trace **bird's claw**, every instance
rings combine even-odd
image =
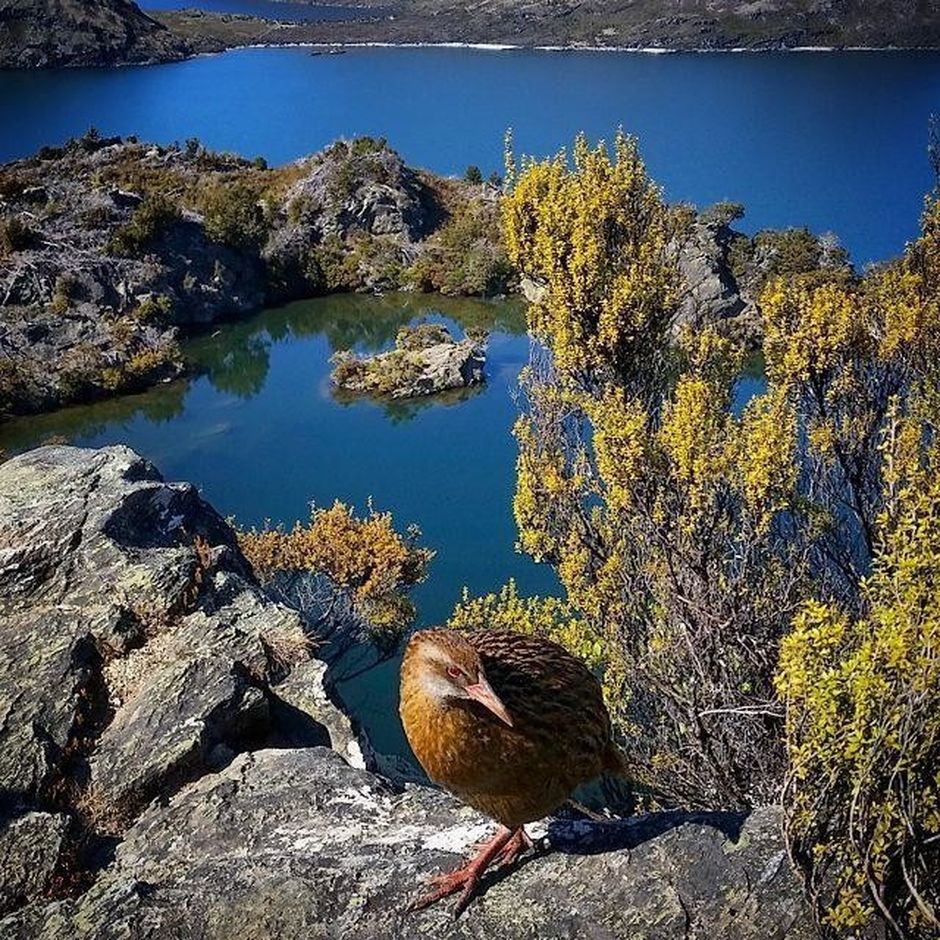
[[[521,827],[513,832],[504,830],[480,847],[477,855],[470,861],[452,872],[433,876],[427,880],[431,890],[413,901],[406,908],[407,912],[421,910],[452,894],[459,893],[453,916],[458,917],[471,901],[484,873],[489,865],[495,863],[502,869],[516,862],[520,856],[533,847],[533,842]]]
[[[456,893],[460,892],[454,911],[454,918],[458,917],[469,903],[480,880],[480,875],[471,864],[451,872],[430,877],[427,884],[432,889],[409,903],[406,908],[407,912],[422,910],[442,899]]]

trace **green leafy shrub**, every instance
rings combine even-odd
[[[5,258],[16,252],[28,249],[34,244],[38,237],[36,232],[22,219],[18,216],[10,216],[0,219],[0,258]]]
[[[128,222],[118,228],[112,235],[107,244],[107,250],[110,254],[123,257],[139,257],[166,228],[180,218],[179,208],[169,199],[160,195],[146,197],[133,212]]]
[[[58,315],[64,314],[70,307],[74,292],[77,285],[75,279],[69,275],[61,274],[57,278],[54,286],[53,295],[48,306],[49,312]]]
[[[325,291],[355,291],[367,286],[372,289],[395,289],[400,286],[403,268],[400,245],[393,239],[372,235],[368,233],[355,233],[345,241],[337,236],[328,236],[310,252],[314,270],[320,272]]]
[[[405,271],[403,278],[421,291],[436,291],[449,295],[472,296],[490,296],[506,292],[514,275],[500,239],[498,209],[495,204],[466,201],[457,207],[440,231],[427,242],[421,255],[413,265]]]
[[[234,182],[214,184],[204,192],[200,201],[206,234],[214,241],[236,248],[252,248],[262,243],[268,234],[263,208],[260,203],[257,188],[248,182],[239,180]]]
[[[416,324],[403,326],[397,333],[395,344],[397,348],[407,350],[419,350],[443,343],[450,342],[451,338],[449,331],[442,324],[423,321]]]
[[[729,226],[734,222],[743,218],[745,214],[745,208],[743,204],[735,202],[723,201],[714,204],[701,213],[702,220],[707,224]]]
[[[150,295],[142,300],[132,313],[133,317],[140,323],[164,323],[172,318],[173,308],[173,302],[167,295]]]

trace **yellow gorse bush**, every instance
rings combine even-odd
[[[239,546],[261,580],[269,580],[279,572],[308,572],[325,575],[338,587],[350,593],[359,612],[375,628],[399,631],[414,620],[414,607],[406,592],[412,586],[424,580],[432,552],[416,545],[420,534],[413,526],[404,537],[395,530],[391,515],[370,510],[365,517],[357,517],[349,506],[337,501],[329,508],[313,508],[309,525],[296,524],[289,532],[278,526],[238,531]]]
[[[853,620],[834,605],[809,601],[795,620],[793,633],[783,643],[778,683],[788,706],[788,734],[792,769],[788,790],[788,824],[797,857],[807,866],[809,881],[827,923],[840,929],[864,926],[876,911],[886,916],[903,936],[933,937],[938,929],[940,842],[940,488],[935,449],[930,450],[927,473],[919,462],[913,477],[902,489],[897,516],[885,535],[870,576],[863,582],[864,616]]]
[[[857,930],[881,914],[901,937],[936,937],[940,859],[940,645],[940,485],[935,451],[940,399],[940,202],[928,199],[921,236],[898,261],[857,277],[844,269],[799,266],[766,280],[760,299],[768,389],[740,409],[734,402],[744,351],[715,328],[677,334],[674,322],[683,288],[676,263],[690,214],[666,207],[630,139],[619,134],[611,149],[577,139],[572,153],[510,166],[502,213],[508,257],[538,289],[527,314],[535,351],[521,379],[525,407],[515,429],[519,448],[514,506],[521,549],[554,566],[567,595],[563,600],[520,599],[512,586],[497,596],[465,601],[454,611],[453,626],[497,626],[548,635],[589,659],[602,677],[612,713],[632,763],[665,802],[724,807],[777,799],[786,780],[788,838],[827,931]]]
[[[744,353],[738,343],[712,329],[675,335],[672,323],[682,295],[676,248],[686,233],[690,214],[669,208],[646,172],[634,140],[619,133],[610,149],[578,138],[571,154],[509,168],[511,187],[502,204],[507,255],[523,274],[537,284],[542,296],[528,308],[530,332],[541,347],[521,379],[527,407],[516,428],[519,451],[514,507],[521,549],[555,566],[568,598],[603,646],[605,690],[618,726],[626,737],[642,724],[645,733],[629,741],[640,767],[645,761],[664,799],[698,805],[746,805],[770,796],[783,761],[779,717],[769,714],[777,641],[795,604],[786,572],[800,568],[801,560],[776,551],[775,519],[788,509],[795,482],[796,420],[785,401],[774,399],[736,416],[731,407]]]

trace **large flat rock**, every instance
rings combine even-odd
[[[455,922],[446,902],[423,913],[407,914],[403,907],[428,875],[458,863],[465,846],[488,833],[492,824],[439,792],[415,786],[398,793],[366,771],[351,768],[332,750],[310,748],[262,751],[241,755],[224,772],[207,776],[178,793],[166,806],[152,805],[127,833],[114,863],[83,898],[47,906],[34,905],[0,924],[4,936],[28,940],[199,938],[205,940],[336,937],[352,940],[383,938],[597,938],[798,940],[815,936],[795,878],[788,869],[776,809],[759,810],[750,816],[661,814],[621,823],[553,822],[547,829],[547,846],[507,877],[490,876],[484,894]]]

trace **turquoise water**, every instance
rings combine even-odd
[[[187,345],[187,353],[203,374],[139,394],[16,420],[0,426],[0,447],[14,453],[53,438],[88,446],[126,443],[154,461],[168,479],[193,480],[219,512],[249,526],[269,520],[289,524],[308,515],[310,500],[324,506],[339,498],[363,510],[371,497],[377,510],[390,510],[401,528],[413,522],[423,530],[423,542],[436,551],[429,577],[414,593],[422,625],[445,620],[465,585],[474,593],[493,592],[513,576],[526,594],[557,590],[553,572],[514,552],[515,532],[511,511],[515,450],[510,430],[517,411],[512,397],[519,369],[529,356],[521,305],[405,295],[381,297],[339,296],[292,304],[218,330]],[[329,356],[339,348],[373,352],[390,344],[401,325],[421,318],[446,321],[457,335],[468,325],[491,328],[485,387],[442,398],[382,405],[369,400],[337,401],[329,386]],[[365,720],[379,749],[402,754],[406,748],[397,719],[397,680],[394,663],[342,688],[347,703]]]
[[[694,54],[664,55],[434,49],[358,49],[341,56],[312,56],[304,49],[250,49],[168,65],[107,70],[0,72],[0,160],[21,156],[95,126],[104,132],[130,134],[165,142],[197,136],[212,146],[280,162],[314,151],[340,135],[383,134],[413,163],[453,174],[475,162],[487,173],[500,168],[503,132],[512,125],[520,152],[551,154],[581,128],[593,135],[610,135],[618,124],[639,135],[649,166],[670,197],[704,205],[723,198],[745,203],[749,227],[808,225],[816,231],[836,231],[860,263],[896,254],[915,233],[923,195],[932,184],[926,150],[928,115],[940,107],[940,53]]]

